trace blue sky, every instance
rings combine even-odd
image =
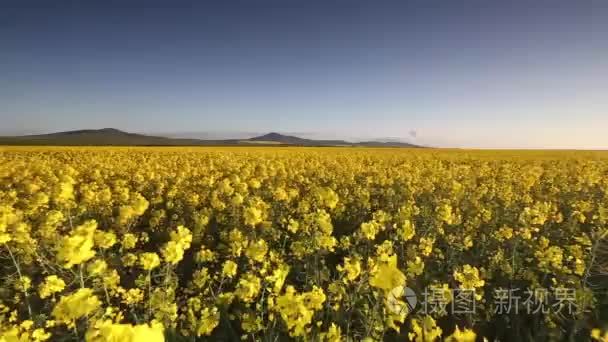
[[[21,1],[0,1],[0,134],[11,134],[109,127],[148,133],[237,136],[274,131],[294,133],[312,137],[357,139],[397,138],[435,146],[458,147],[543,148],[608,148],[608,38],[608,1],[466,1],[251,0],[243,1]]]

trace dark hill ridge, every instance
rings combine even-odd
[[[279,142],[283,144],[314,146],[357,146],[380,147],[421,147],[413,144],[396,141],[387,141],[383,142],[379,141],[367,141],[354,143],[341,140],[320,140],[306,139],[293,136],[284,135],[273,132],[267,134],[249,139],[249,141],[266,141]]]
[[[112,128],[76,130],[46,134],[0,137],[0,145],[29,145],[82,146],[232,146],[263,145],[320,146],[387,147],[420,147],[409,143],[395,142],[361,142],[353,143],[341,140],[315,140],[280,134],[274,132],[248,139],[236,139],[214,140],[171,138],[126,132]]]
[[[267,134],[249,139],[247,141],[256,141],[263,142],[265,141],[278,143],[291,145],[314,146],[349,146],[354,144],[352,143],[341,140],[318,140],[308,139],[271,132]]]
[[[267,134],[251,138],[246,140],[253,141],[257,141],[261,142],[265,141],[278,142],[286,144],[304,144],[310,141],[310,140],[297,137],[293,136],[284,135],[274,132],[272,132]]]
[[[251,138],[248,140],[257,141],[265,141],[267,140],[272,141],[276,141],[288,139],[293,139],[302,140],[304,139],[293,136],[289,136],[280,134],[275,132],[272,132],[267,134]]]

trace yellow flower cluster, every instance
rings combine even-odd
[[[90,288],[82,288],[69,295],[64,296],[53,309],[52,314],[59,321],[68,324],[74,324],[75,320],[85,317],[101,307],[101,303]]]
[[[189,248],[192,241],[192,236],[189,230],[183,226],[179,226],[176,231],[170,233],[171,239],[164,247],[162,251],[165,261],[171,264],[176,264],[181,261],[184,255],[185,250]]]
[[[605,331],[603,334],[602,331],[600,329],[596,328],[591,330],[591,339],[595,341],[603,342],[607,342],[608,340],[608,331]]]
[[[287,286],[285,293],[277,298],[275,309],[280,315],[285,323],[289,332],[290,336],[294,337],[301,336],[305,336],[309,331],[308,326],[312,321],[315,310],[320,310],[326,299],[326,297],[322,289],[315,287],[309,292],[298,294],[293,286]]]
[[[288,148],[0,147],[0,249],[2,288],[0,292],[0,341],[147,341],[208,339],[227,340],[379,341],[383,340],[452,341],[545,339],[566,340],[586,334],[597,341],[607,340],[605,331],[590,328],[606,313],[603,283],[597,275],[605,271],[608,234],[608,154],[604,152],[472,151],[342,148]],[[550,298],[542,289],[571,289],[579,311],[569,314],[538,310],[526,315],[520,301],[520,314],[499,315],[492,304],[495,289],[529,289],[535,295],[518,294],[530,307]],[[477,302],[475,313],[462,314],[449,311],[461,298],[449,288],[473,291]],[[418,308],[408,308],[407,290],[418,294]],[[423,292],[428,294],[427,312],[420,312]]]
[[[137,325],[125,324],[116,324],[109,320],[97,322],[86,334],[86,340],[92,342],[164,342],[163,326],[157,323]]]
[[[455,270],[453,275],[455,280],[460,283],[460,287],[465,290],[476,290],[483,287],[486,282],[480,278],[480,274],[477,268],[467,264],[462,267],[461,271]],[[477,299],[479,300],[483,297],[479,294],[477,294]]]
[[[63,279],[60,278],[55,275],[50,275],[45,278],[44,282],[40,285],[39,290],[40,299],[44,299],[54,294],[63,290],[66,285]]]
[[[93,237],[98,224],[93,220],[90,220],[79,226],[74,229],[69,236],[63,238],[59,245],[59,249],[57,255],[57,260],[63,263],[64,268],[70,268],[75,265],[78,265],[94,257],[96,252],[93,250],[94,244]]]

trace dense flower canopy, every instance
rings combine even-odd
[[[93,341],[160,341],[178,336],[216,339],[355,341],[405,340],[424,341],[470,341],[485,337],[490,340],[583,338],[606,339],[606,283],[597,277],[605,275],[608,246],[608,154],[601,152],[461,151],[343,148],[57,148],[12,147],[0,149],[0,253],[3,284],[0,294],[0,341],[88,340]],[[521,311],[504,314],[506,300],[513,300],[513,289],[519,289]],[[474,313],[457,312],[467,290],[476,304]],[[545,301],[550,304],[547,310],[537,309]],[[417,294],[416,304],[407,295]]]

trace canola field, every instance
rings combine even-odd
[[[459,341],[608,340],[605,324],[608,320],[608,152],[477,151],[417,149],[315,148],[254,147],[242,148],[0,147],[0,341],[353,341]]]

